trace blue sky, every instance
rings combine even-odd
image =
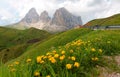
[[[85,23],[93,19],[102,18],[110,16],[115,14],[120,13],[120,0],[0,0],[0,25],[5,25],[15,23],[21,20],[29,10],[29,9],[33,7],[36,8],[36,9],[39,15],[42,11],[46,10],[47,11],[48,11],[50,16],[52,17],[56,9],[61,8],[59,7],[64,7],[73,14],[76,15],[81,16],[83,21],[83,23]]]

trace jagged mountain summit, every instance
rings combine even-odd
[[[22,27],[23,30],[24,28],[28,28],[32,27],[37,28],[43,30],[44,30],[51,32],[59,32],[67,30],[75,27],[79,25],[82,25],[82,21],[80,16],[76,16],[72,14],[64,8],[60,8],[56,10],[55,15],[54,13],[53,18],[49,18],[51,17],[49,16],[47,11],[43,11],[40,15],[40,17],[38,14],[35,9],[35,8],[30,9],[29,11],[22,20],[18,23],[13,26],[13,28],[16,28],[17,25],[17,27],[17,29],[20,29],[21,27],[19,28],[18,26],[19,26],[23,26]],[[20,24],[18,25],[17,24]]]
[[[61,8],[57,10],[56,11],[52,20],[52,24],[57,24],[55,25],[63,26],[63,25],[67,27],[68,28],[72,28],[76,26],[77,25],[81,25],[82,23],[81,17],[79,17],[75,16],[70,13],[64,8]]]
[[[47,11],[43,11],[40,16],[40,21],[45,22],[49,22],[51,19],[49,16]]]
[[[38,13],[37,13],[35,8],[31,8],[27,14],[26,15],[26,16],[20,21],[28,24],[32,23],[35,23],[39,21],[39,17]]]

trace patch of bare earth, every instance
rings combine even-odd
[[[97,77],[120,77],[120,72],[115,72],[113,71],[109,68],[103,67],[99,67],[100,75]],[[106,59],[108,59],[108,63],[112,63],[110,61],[114,60],[116,64],[116,66],[120,67],[120,54],[119,56],[109,57],[110,56],[105,56]]]
[[[115,56],[115,58],[114,58],[118,66],[120,66],[120,54],[119,56]]]

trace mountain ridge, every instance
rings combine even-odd
[[[73,28],[78,25],[82,25],[82,21],[80,16],[78,16],[78,17],[72,14],[63,7],[58,9],[57,9],[52,19],[51,17],[50,17],[47,11],[43,11],[39,16],[38,13],[37,13],[35,8],[31,8],[28,12],[22,20],[21,18],[21,21],[11,26],[8,27],[20,29],[24,29],[32,27],[37,28],[43,30],[45,30],[49,32],[59,32],[67,30]],[[19,28],[20,27],[22,28]]]

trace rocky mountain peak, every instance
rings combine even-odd
[[[49,22],[51,18],[49,16],[47,11],[43,11],[40,16],[40,21],[45,22]]]
[[[57,8],[56,12],[67,13],[69,13],[67,9],[63,7],[58,9]]]
[[[36,9],[35,8],[31,8],[28,13],[36,13]]]
[[[38,13],[37,13],[35,8],[31,8],[29,11],[21,21],[29,24],[30,23],[35,23],[39,21],[39,17]]]
[[[53,18],[50,18],[47,11],[43,11],[40,15],[40,17],[38,14],[35,9],[36,8],[31,8],[24,18],[17,24],[23,25],[22,29],[23,28],[26,28],[24,29],[32,27],[37,28],[43,30],[45,30],[51,32],[59,32],[67,30],[75,27],[79,25],[82,25],[81,17],[80,16],[76,16],[71,13],[67,10],[65,10],[67,9],[63,7],[58,9],[57,9],[53,16]]]
[[[52,24],[58,25],[61,26],[65,26],[69,29],[75,27],[77,25],[82,25],[81,17],[79,16],[75,16],[72,14],[68,12],[70,11],[68,11],[64,8],[60,8],[57,10],[56,11],[52,20]]]

